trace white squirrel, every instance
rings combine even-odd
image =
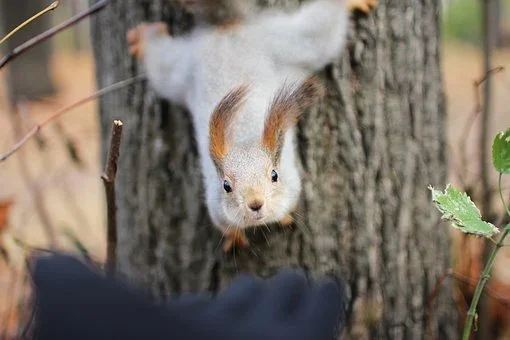
[[[348,9],[358,9],[365,12],[375,5],[377,0],[317,0],[306,3],[292,13],[270,10],[248,16],[248,11],[255,3],[251,0],[229,0],[231,5],[235,4],[238,17],[224,19],[221,25],[198,26],[190,34],[171,38],[164,23],[141,24],[127,33],[131,54],[143,59],[149,82],[159,95],[188,109],[191,113],[198,145],[207,207],[213,223],[225,235],[224,252],[236,246],[246,247],[248,243],[244,234],[244,228],[277,222],[286,225],[293,223],[291,215],[297,205],[301,190],[301,180],[295,142],[295,126],[302,112],[320,96],[322,88],[318,82],[310,77],[340,55],[345,42],[348,25]],[[206,16],[210,9],[205,0],[180,0],[181,4]]]

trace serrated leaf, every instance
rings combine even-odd
[[[467,194],[459,191],[448,184],[444,192],[438,191],[431,187],[429,187],[432,193],[432,200],[435,205],[443,215],[442,218],[451,222],[452,226],[460,230],[465,233],[489,238],[500,232],[493,224],[483,221],[479,210]]]
[[[501,173],[510,174],[510,129],[507,130],[498,134],[495,138],[493,142],[492,151],[492,156],[493,164],[496,170]]]

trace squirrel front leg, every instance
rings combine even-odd
[[[188,56],[190,52],[191,46],[189,39],[181,38],[172,38],[169,34],[166,24],[159,22],[155,23],[143,23],[128,31],[126,36],[129,46],[129,53],[137,58],[138,60],[143,61],[149,82],[159,95],[171,101],[181,105],[185,104],[186,89],[191,66]]]
[[[369,13],[371,9],[375,7],[377,5],[378,1],[379,0],[348,0],[348,7],[350,11],[353,11],[358,10],[365,13]]]
[[[360,10],[366,13],[376,4],[378,0],[318,0],[303,4],[296,12],[286,14],[280,13],[266,16],[252,27],[253,39],[262,41],[273,57],[280,65],[293,67],[311,73],[319,70],[337,58],[344,47],[347,33],[349,17],[349,11]]]
[[[288,214],[284,216],[279,222],[280,225],[286,227],[292,225],[294,223],[294,219],[291,214]]]
[[[234,230],[226,232],[224,235],[225,239],[223,246],[223,251],[226,253],[230,252],[236,249],[249,248],[249,242],[245,234],[244,230],[236,228]]]

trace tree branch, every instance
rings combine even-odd
[[[89,101],[105,95],[123,88],[146,78],[144,74],[143,74],[116,83],[93,93],[92,94],[77,101],[61,109],[45,118],[45,119],[35,126],[23,137],[8,151],[5,153],[0,155],[0,162],[4,161],[17,151],[46,125],[50,122],[75,108],[88,102]]]
[[[3,38],[0,41],[0,45],[1,45],[10,38],[21,29],[40,17],[51,11],[55,9],[59,6],[59,1],[55,1],[46,8],[26,20],[21,24],[16,27],[11,31]]]
[[[50,29],[36,36],[22,44],[17,47],[4,57],[0,62],[0,69],[4,67],[8,63],[20,55],[37,45],[43,42],[52,37],[58,33],[76,24],[87,17],[91,15],[96,13],[101,10],[108,4],[110,0],[100,0],[85,11]]]
[[[488,79],[490,77],[505,70],[504,66],[498,66],[489,70],[481,77],[473,82],[473,95],[474,103],[472,111],[466,122],[462,131],[464,131],[459,140],[460,165],[462,169],[458,172],[459,176],[459,179],[464,187],[470,190],[472,189],[471,184],[467,184],[465,180],[465,172],[468,167],[467,146],[467,141],[471,135],[471,130],[475,122],[482,110],[482,105],[480,95],[480,88]]]
[[[480,155],[480,162],[481,196],[481,206],[480,208],[482,216],[486,218],[491,214],[492,196],[490,193],[490,183],[488,161],[490,154],[490,149],[487,144],[490,138],[489,133],[489,128],[492,105],[491,97],[492,93],[492,85],[491,78],[487,77],[485,81],[482,112],[482,116],[479,147]],[[491,32],[491,1],[485,0],[482,3],[483,40],[483,65],[485,74],[489,74],[492,67],[492,48],[493,48]]]
[[[116,205],[115,182],[122,133],[123,123],[119,120],[113,121],[109,152],[105,169],[101,177],[103,181],[105,188],[107,207],[107,246],[106,271],[109,276],[115,276],[116,259],[117,237]]]

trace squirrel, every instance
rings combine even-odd
[[[296,146],[295,126],[302,113],[322,95],[324,89],[312,75],[340,56],[346,40],[349,11],[358,10],[367,12],[376,5],[377,0],[317,0],[305,3],[294,12],[267,10],[254,13],[255,0],[177,0],[203,23],[186,35],[175,37],[170,36],[165,23],[142,23],[127,32],[129,52],[144,63],[149,83],[158,95],[188,109],[192,116],[205,188],[206,205],[213,224],[222,232],[225,238],[223,249],[227,253],[236,246],[245,248],[249,245],[243,230],[248,227],[278,223],[285,226],[293,223],[292,213],[297,206],[301,190],[301,181]],[[219,3],[231,5],[219,8]]]

